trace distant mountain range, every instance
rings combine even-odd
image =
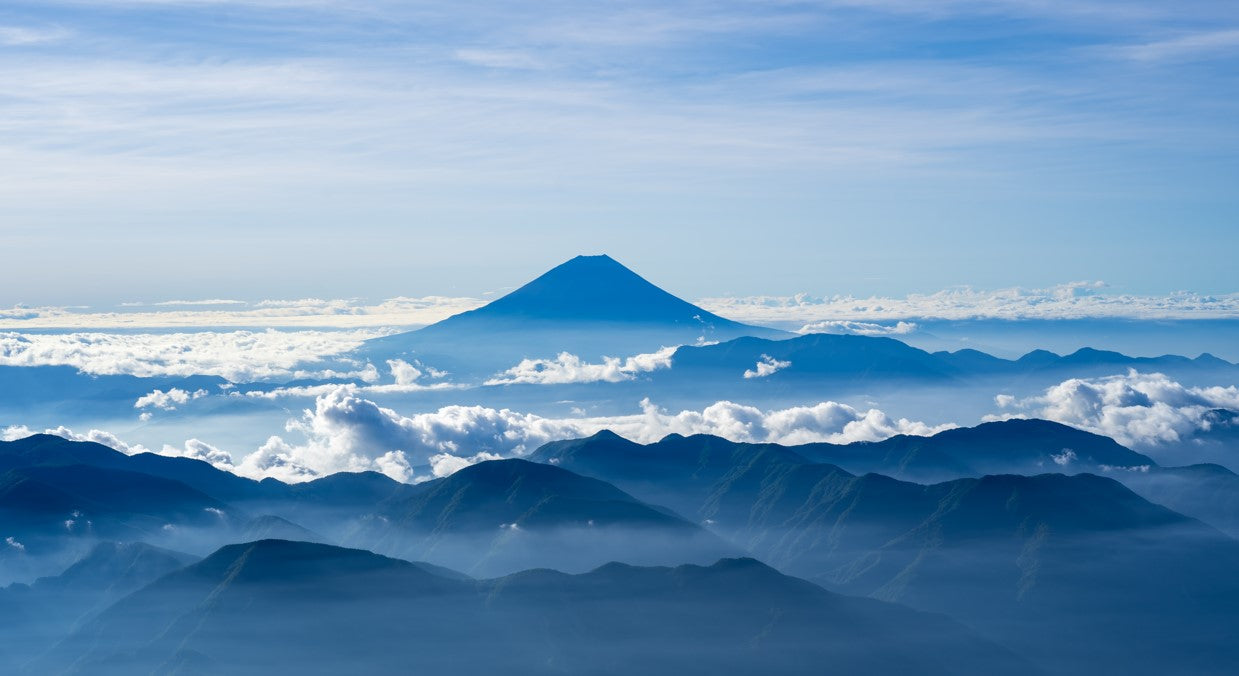
[[[344,542],[407,558],[436,560],[479,576],[491,576],[531,567],[548,566],[578,572],[616,559],[644,565],[707,562],[742,551],[667,509],[647,505],[610,484],[549,465],[512,459],[483,462],[463,469],[446,478],[417,486],[407,493],[377,506],[375,512]]]
[[[881,441],[844,444],[814,443],[793,446],[734,442],[708,435],[684,436],[673,434],[654,444],[640,445],[606,431],[587,439],[551,442],[540,448],[530,457],[617,482],[647,477],[652,482],[659,480],[650,471],[681,459],[694,467],[695,477],[703,477],[705,458],[762,457],[769,455],[788,463],[818,462],[836,464],[854,473],[877,473],[912,481],[929,481],[1003,473],[1032,474],[1053,471],[1074,472],[1157,466],[1151,458],[1123,447],[1111,439],[1054,422],[1042,420],[1014,419],[943,431],[933,436],[898,435]]]
[[[137,539],[199,553],[248,536],[275,536],[344,543],[413,558],[424,558],[482,575],[503,574],[530,567],[544,566],[579,571],[621,558],[636,563],[661,564],[712,561],[741,551],[667,509],[650,506],[606,483],[551,466],[513,459],[473,465],[445,478],[414,485],[403,484],[376,473],[342,473],[299,484],[244,479],[198,460],[146,454],[129,456],[92,442],[73,442],[46,434],[0,444],[0,538],[15,537],[30,555],[61,553],[61,558],[74,556],[85,542],[101,539]]]
[[[31,673],[81,672],[95,674],[168,673],[239,674],[293,673],[626,674],[810,673],[826,665],[841,672],[882,674],[1035,673],[1029,663],[981,639],[954,622],[876,601],[839,596],[748,559],[727,559],[707,567],[644,568],[614,563],[578,576],[538,569],[488,581],[473,581],[363,551],[307,543],[267,540],[224,547],[205,559],[162,578],[110,607],[29,668]]]
[[[447,371],[452,383],[477,385],[527,359],[554,359],[564,351],[594,364],[606,357],[624,358],[677,346],[669,367],[645,374],[629,387],[658,387],[663,394],[708,391],[734,397],[802,387],[891,385],[979,381],[1024,382],[1033,378],[1040,386],[1054,378],[1109,375],[1131,368],[1160,371],[1173,375],[1239,376],[1239,366],[1206,353],[1194,358],[1172,355],[1136,357],[1086,347],[1064,356],[1038,349],[1012,361],[974,350],[929,353],[889,337],[825,334],[798,335],[770,328],[743,324],[717,315],[665,292],[606,255],[574,257],[521,287],[477,309],[462,313],[421,329],[367,341],[359,350],[340,356],[335,369],[345,374],[370,361],[390,383],[386,362],[395,358]],[[0,366],[0,413],[61,410],[66,418],[75,413],[129,410],[134,399],[156,389],[219,392],[222,385],[239,394],[285,386],[337,383],[369,384],[354,376],[230,385],[224,378],[209,376],[143,378],[125,375],[88,376],[69,366],[18,367]],[[198,404],[213,410],[270,406],[261,399],[213,397]],[[618,389],[613,382],[593,386]]]
[[[1089,474],[991,475],[926,485],[896,480],[879,474],[853,474],[835,465],[813,462],[806,456],[840,454],[859,459],[859,448],[733,443],[713,436],[672,437],[645,447],[604,432],[588,439],[547,444],[532,457],[613,482],[636,495],[667,504],[702,521],[755,556],[838,591],[872,596],[950,615],[1029,656],[1050,643],[1053,671],[1073,672],[1122,663],[1126,673],[1156,673],[1175,668],[1210,671],[1209,662],[1239,666],[1239,651],[1219,647],[1238,645],[1235,630],[1221,628],[1239,601],[1239,585],[1228,571],[1239,565],[1239,543],[1206,525],[1148,501],[1112,479]],[[994,464],[1010,448],[1012,464],[1023,465],[1039,454],[1035,440],[1040,430],[1048,454],[1065,438],[1081,448],[1080,458],[1103,454],[1131,462],[1143,458],[1104,439],[1042,421],[1013,421],[939,435],[919,445],[897,440],[886,449],[872,444],[872,461],[910,468],[960,468],[968,463]],[[1234,485],[1218,482],[1212,510],[1234,504]],[[1165,617],[1178,617],[1173,632],[1165,628]],[[1200,640],[1213,647],[1200,653]]]
[[[1116,352],[1084,348],[1066,356],[1042,350],[1033,351],[1016,360],[1003,359],[975,350],[930,353],[892,338],[833,334],[809,334],[792,338],[775,340],[759,337],[745,337],[711,345],[687,345],[675,350],[671,369],[654,374],[652,378],[661,383],[747,382],[751,385],[818,381],[866,383],[911,381],[926,382],[1001,377],[1011,378],[1035,375],[1084,377],[1120,373],[1129,368],[1164,371],[1171,373],[1198,372],[1239,375],[1239,366],[1205,353],[1193,359],[1172,355],[1149,358],[1127,356]],[[762,378],[744,378],[745,371],[751,371],[763,360],[783,364]]]
[[[104,541],[98,544],[60,574],[41,578],[28,585],[17,584],[0,589],[0,672],[15,673],[18,666],[38,657],[71,632],[75,626],[124,596],[169,573],[197,561],[197,557],[152,546],[141,542],[121,543]]]
[[[491,577],[539,567],[585,571],[611,559],[643,565],[714,560],[746,553],[838,592],[893,601],[955,617],[985,636],[1061,673],[1085,673],[1108,665],[1130,673],[1158,673],[1175,665],[1204,673],[1224,673],[1239,663],[1234,609],[1239,607],[1239,543],[1195,520],[1148,501],[1110,478],[1087,474],[990,474],[926,484],[893,479],[860,466],[905,473],[990,471],[994,468],[1100,470],[1105,465],[1144,467],[1147,459],[1107,439],[1045,421],[1008,421],[921,438],[900,438],[868,445],[786,447],[772,444],[739,444],[708,436],[672,436],[652,445],[633,444],[611,433],[543,446],[531,459],[481,462],[445,478],[410,487],[374,473],[341,474],[298,485],[236,478],[195,459],[127,456],[94,444],[41,436],[0,444],[0,469],[5,466],[2,527],[18,524],[25,557],[62,544],[68,557],[84,544],[112,533],[133,534],[150,543],[201,551],[263,533],[349,545]],[[156,639],[165,635],[177,645],[198,645],[192,626],[226,626],[238,619],[227,613],[213,620],[199,604],[203,586],[183,596],[161,592],[159,605],[184,609],[160,630],[130,624],[135,640],[151,642],[150,657],[191,671],[202,654],[220,660],[216,636],[187,654]],[[1144,490],[1217,512],[1234,505],[1234,477],[1205,466],[1164,469],[1150,463],[1147,469],[1110,471],[1114,476],[1156,479]],[[69,519],[98,523],[91,532],[75,533],[56,520],[70,508]],[[575,665],[586,656],[556,642],[555,654]],[[82,656],[104,659],[91,642],[83,633]],[[1073,463],[1058,465],[1053,456],[1074,448]],[[420,574],[461,578],[420,564]],[[242,594],[237,608],[268,602]],[[1038,655],[1038,645],[1057,645],[1051,656]],[[495,584],[501,591],[523,577]]]

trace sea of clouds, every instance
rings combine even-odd
[[[272,435],[257,449],[222,449],[198,439],[154,449],[128,443],[100,429],[82,433],[63,427],[44,431],[70,438],[97,442],[127,453],[148,452],[199,458],[220,468],[253,478],[272,477],[287,481],[302,481],[341,471],[378,471],[401,481],[413,482],[444,476],[478,461],[526,455],[548,441],[586,437],[606,428],[640,444],[654,442],[669,434],[712,434],[734,441],[790,444],[877,441],[901,434],[928,436],[956,426],[896,418],[876,408],[862,409],[832,401],[772,410],[722,400],[698,410],[667,411],[646,398],[631,415],[589,416],[579,411],[571,417],[553,417],[483,406],[454,405],[406,415],[369,399],[363,385],[328,385],[301,414],[286,421],[282,434]],[[998,412],[985,418],[1039,417],[1107,436],[1127,446],[1145,450],[1207,439],[1222,426],[1235,424],[1225,413],[1239,411],[1239,387],[1188,387],[1162,374],[1132,372],[1103,378],[1068,379],[1032,397],[996,396]],[[147,410],[174,407],[204,395],[199,392],[155,392],[134,404]],[[391,370],[404,372],[400,386],[415,386],[425,375],[415,365],[394,364]],[[4,439],[20,438],[35,432],[23,426],[12,426],[0,431]]]
[[[801,325],[801,332],[844,332],[865,335],[909,334],[917,327],[901,320],[1053,319],[1239,319],[1239,294],[1205,295],[1187,292],[1156,296],[1106,293],[1104,282],[1074,282],[1043,289],[1012,288],[993,290],[959,287],[928,294],[911,294],[902,298],[841,295],[818,297],[803,293],[790,296],[759,296],[706,298],[697,302],[701,307],[726,317],[748,323],[787,325]],[[876,322],[896,322],[893,326]]]
[[[380,329],[282,331],[268,329],[264,330],[210,331],[175,333],[133,333],[83,332],[49,334],[6,332],[0,333],[0,366],[72,366],[84,373],[96,375],[173,376],[211,375],[238,382],[273,379],[310,378],[357,378],[369,382],[380,376],[373,365],[356,363],[327,367],[322,361],[358,348],[366,340],[391,333]]]
[[[913,320],[1036,319],[1239,319],[1239,294],[1210,295],[1187,292],[1153,296],[1107,292],[1104,281],[1070,282],[1047,288],[1010,288],[989,290],[960,287],[902,297],[815,296],[805,292],[784,297],[767,295],[705,298],[695,302],[703,308],[729,318],[750,323],[800,326],[802,331],[853,333],[861,335],[904,335],[917,329]],[[393,298],[374,303],[358,299],[310,299],[247,301],[226,299],[174,300],[146,303],[128,303],[113,309],[61,306],[0,308],[0,330],[71,330],[211,328],[366,328],[423,326],[484,305],[486,300],[470,297],[425,296]]]
[[[722,400],[700,410],[665,411],[647,399],[639,403],[639,412],[621,416],[557,418],[481,406],[446,406],[435,411],[405,415],[365,398],[355,387],[338,386],[316,398],[313,407],[285,423],[284,435],[271,436],[257,451],[231,453],[197,439],[156,449],[130,444],[100,429],[80,434],[63,427],[46,431],[69,438],[98,442],[127,453],[150,452],[199,458],[223,469],[254,478],[272,477],[287,481],[301,481],[340,471],[379,471],[403,482],[443,476],[477,461],[528,454],[547,441],[585,437],[607,428],[640,443],[654,442],[669,434],[713,434],[736,441],[785,443],[876,441],[898,434],[930,435],[953,426],[928,424],[890,416],[877,409],[862,410],[836,402],[769,410]],[[4,439],[20,438],[34,431],[16,425],[2,431]]]

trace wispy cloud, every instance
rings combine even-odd
[[[289,328],[294,327],[323,327],[352,329],[426,325],[480,306],[484,302],[475,298],[430,296],[419,298],[397,297],[374,304],[350,299],[326,300],[321,299],[267,300],[251,303],[231,300],[163,301],[152,303],[133,302],[122,303],[119,311],[64,307],[17,307],[0,310],[0,329],[123,329],[253,327]],[[146,307],[161,309],[142,310]]]
[[[72,32],[64,28],[59,27],[41,28],[21,26],[0,25],[0,45],[4,46],[17,47],[40,45],[62,41],[72,36]]]
[[[44,27],[65,24],[73,37],[0,61],[0,164],[9,170],[0,186],[6,224],[0,243],[35,253],[0,268],[0,288],[13,289],[54,262],[72,261],[120,288],[143,288],[147,265],[167,271],[168,293],[183,297],[220,280],[211,262],[230,255],[262,264],[234,266],[242,288],[251,278],[313,280],[328,265],[395,281],[434,280],[442,260],[505,260],[509,248],[483,235],[466,255],[450,246],[461,229],[488,235],[517,223],[538,223],[564,248],[581,245],[580,223],[658,223],[675,245],[722,246],[694,239],[701,228],[763,223],[768,242],[800,241],[828,247],[874,225],[910,221],[883,239],[894,252],[920,253],[915,224],[923,213],[951,214],[964,225],[1013,238],[1059,218],[1036,213],[996,226],[984,201],[1040,206],[1110,233],[1126,231],[1128,195],[1159,201],[1158,222],[1212,223],[1226,208],[1162,218],[1181,205],[1231,199],[1218,184],[1238,143],[1226,68],[1200,61],[1175,62],[1174,77],[1152,78],[1135,59],[1230,50],[1238,18],[1225,2],[1053,2],[1017,0],[778,3],[554,3],[532,10],[507,3],[344,2],[336,0],[57,0],[18,3],[6,41],[52,40]],[[229,19],[199,31],[204,8],[226,7]],[[219,245],[221,231],[247,240],[241,253]],[[1105,49],[1128,49],[1129,59],[1081,58]],[[1,299],[46,304],[79,301],[65,296]],[[348,225],[329,252],[305,242],[339,234]],[[827,213],[831,236],[814,243]],[[123,233],[128,246],[98,251]],[[280,237],[293,225],[314,237]]]
[[[1239,29],[1229,29],[1189,33],[1185,35],[1136,44],[1110,47],[1108,53],[1117,57],[1143,62],[1157,62],[1232,55],[1239,50]]]
[[[867,297],[842,296],[820,297],[809,295],[706,298],[699,301],[699,305],[719,314],[743,321],[766,323],[802,324],[802,332],[844,332],[874,335],[910,333],[916,326],[901,320],[1020,319],[1074,319],[1097,318],[1148,319],[1178,319],[1239,318],[1239,294],[1211,295],[1184,292],[1162,296],[1105,293],[1107,286],[1100,282],[1075,282],[1044,289],[1013,288],[985,290],[962,287],[926,294],[911,294],[905,297]],[[877,321],[895,321],[894,325],[880,325]]]
[[[246,305],[245,301],[222,299],[204,299],[200,300],[172,300],[153,303],[154,306],[215,306]]]

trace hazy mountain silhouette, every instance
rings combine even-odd
[[[197,561],[197,557],[140,543],[101,542],[59,575],[40,578],[30,585],[15,584],[0,590],[0,631],[4,638],[0,642],[0,672],[15,673],[21,665],[39,656],[72,630],[76,623],[130,593],[166,574]]]
[[[1214,464],[1198,464],[1189,466],[1153,468],[1146,472],[1134,472],[1121,474],[1118,478],[1139,494],[1154,502],[1199,519],[1219,528],[1233,537],[1239,538],[1239,475],[1224,467]]]
[[[992,638],[1032,655],[1050,644],[1053,670],[1076,673],[1108,668],[1147,674],[1179,669],[1222,674],[1239,664],[1235,641],[1239,586],[1229,571],[1239,563],[1239,543],[1192,519],[1146,500],[1114,480],[1089,474],[995,475],[924,485],[873,474],[855,475],[835,465],[809,462],[803,447],[732,443],[715,437],[671,437],[645,447],[604,433],[588,439],[544,445],[533,457],[609,480],[641,497],[664,500],[763,560],[837,590],[897,601],[959,618]],[[1038,421],[1014,421],[958,431],[945,439],[958,449],[960,436],[981,441],[1028,435],[1012,448],[1020,455],[1038,449],[1028,438],[1048,430],[1052,439],[1070,438],[1084,452],[1123,454],[1124,448],[1075,435],[1075,431],[1035,425]],[[913,452],[896,441],[896,457],[928,458],[939,464],[943,454]],[[974,462],[976,448],[964,444],[958,457]],[[871,451],[879,462],[890,461],[874,446]],[[1165,629],[1166,617],[1177,617],[1173,630]]]
[[[0,519],[10,531],[20,535],[58,533],[117,539],[130,539],[159,536],[168,523],[208,527],[228,518],[227,505],[182,483],[141,473],[84,465],[13,468],[0,476]]]
[[[644,447],[605,431],[587,439],[551,442],[538,449],[530,458],[621,483],[648,478],[652,484],[666,480],[657,473],[673,465],[699,482],[714,480],[737,464],[764,462],[774,459],[783,464],[826,463],[837,465],[853,473],[878,473],[902,479],[922,481],[1000,473],[1028,474],[1049,471],[1100,471],[1104,468],[1157,466],[1153,459],[1130,450],[1105,437],[1050,421],[1015,419],[944,431],[932,436],[899,435],[881,441],[844,444],[814,443],[793,446],[734,442],[708,435],[673,435]]]
[[[1085,471],[1099,472],[1117,468],[1155,467],[1157,463],[1149,457],[1126,448],[1109,438],[1050,421],[1035,419],[1013,419],[1004,421],[985,423],[974,427],[946,430],[931,436],[898,435],[878,442],[858,442],[844,445],[810,444],[794,447],[795,451],[814,461],[836,464],[858,473],[874,472],[905,479],[918,481],[1002,473],[1029,474],[1051,471],[1074,473]]]
[[[636,563],[679,563],[711,560],[740,551],[669,510],[648,505],[607,483],[548,465],[513,459],[476,463],[447,477],[415,486],[412,495],[386,501],[349,542],[401,557],[432,560],[477,575],[493,575],[538,566],[583,570],[617,558]]]
[[[659,564],[713,560],[740,551],[669,510],[648,505],[606,483],[543,464],[514,459],[476,464],[448,477],[411,486],[377,473],[340,473],[296,485],[268,479],[259,482],[239,477],[197,460],[145,454],[130,456],[92,442],[75,442],[46,434],[0,445],[0,458],[35,464],[0,474],[0,516],[6,516],[0,537],[15,536],[37,553],[64,550],[52,566],[78,551],[82,538],[141,539],[200,553],[239,539],[271,536],[357,545],[406,558],[429,559],[477,574],[494,575],[539,565],[581,571],[613,559]],[[209,490],[229,496],[229,501],[216,499]]]
[[[1137,368],[1175,373],[1210,372],[1239,373],[1239,367],[1208,354],[1192,359],[1174,355],[1146,358],[1086,348],[1065,356],[1038,349],[1016,360],[1009,360],[968,349],[951,352],[928,352],[889,337],[825,334],[809,334],[788,339],[772,340],[762,337],[745,337],[710,345],[684,345],[674,353],[671,370],[659,372],[654,377],[661,383],[746,382],[752,388],[764,383],[792,383],[824,380],[850,382],[916,381],[927,382],[1002,376],[1007,377],[1048,376],[1070,374],[1077,377],[1114,374],[1116,368]],[[744,378],[743,374],[765,358],[788,364],[763,378]]]
[[[95,442],[75,442],[55,435],[38,434],[8,442],[0,441],[0,470],[22,467],[36,467],[80,465],[135,472],[178,482],[220,500],[228,501],[260,498],[279,493],[283,484],[259,482],[220,470],[201,460],[182,457],[172,457],[149,453],[129,455]]]
[[[433,366],[445,365],[457,375],[472,374],[488,375],[515,365],[522,358],[553,358],[563,350],[594,361],[604,355],[622,357],[670,346],[751,335],[774,337],[791,335],[777,330],[742,324],[719,316],[669,294],[606,255],[574,257],[518,289],[478,309],[465,312],[419,330],[369,341],[359,354],[376,361],[392,357],[418,358]]]
[[[185,670],[203,674],[300,673],[403,673],[618,674],[813,673],[825,666],[851,673],[1025,673],[1033,670],[1017,658],[979,639],[946,618],[926,616],[893,605],[835,595],[750,560],[725,560],[708,567],[642,568],[613,564],[576,577],[542,569],[482,582],[446,578],[413,564],[360,551],[311,544],[270,540],[226,547],[201,562],[165,577],[116,604],[61,645],[53,657],[35,666],[45,672],[71,665],[84,672],[101,674]]]

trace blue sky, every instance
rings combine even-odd
[[[987,288],[1100,279],[1127,293],[1236,292],[1233,264],[1239,233],[1239,5],[1222,2],[1045,2],[1040,0],[610,3],[467,3],[175,0],[14,1],[0,9],[0,304],[99,303],[165,298],[273,298],[480,294],[520,282],[577,253],[605,252],[686,297],[795,292],[898,295],[966,284]]]

